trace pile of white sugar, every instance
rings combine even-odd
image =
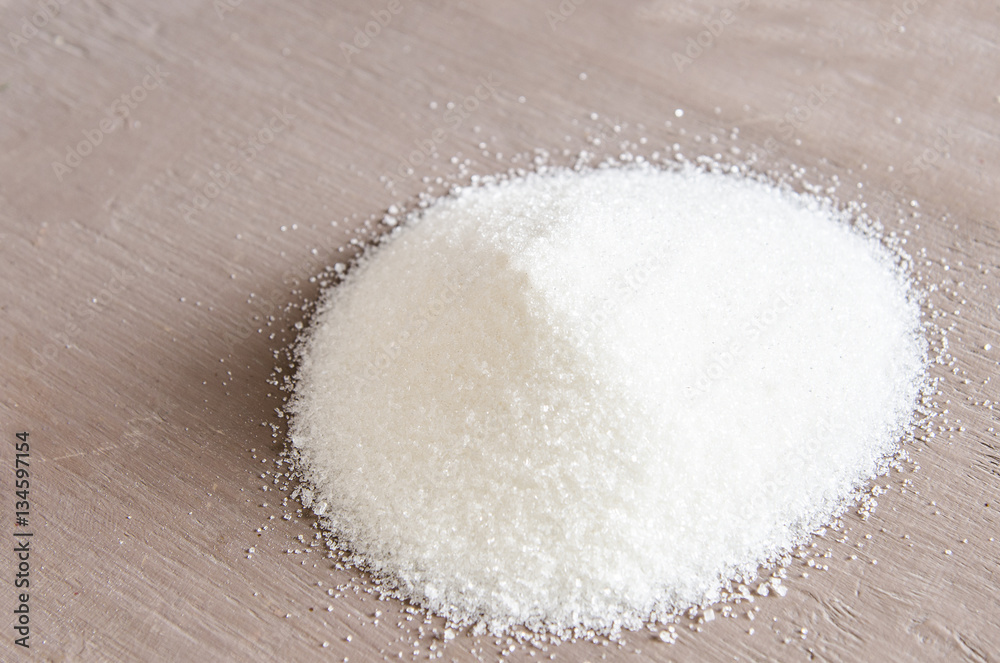
[[[299,350],[300,367],[289,408],[293,456],[309,487],[303,496],[344,549],[394,593],[461,624],[482,623],[497,633],[519,624],[538,631],[633,628],[662,614],[717,600],[729,579],[747,578],[842,511],[905,435],[926,374],[919,306],[897,261],[877,240],[861,236],[832,205],[751,179],[698,171],[630,167],[580,171],[556,169],[467,188],[422,210],[352,268],[344,282],[328,291]]]

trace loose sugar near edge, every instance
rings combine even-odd
[[[579,171],[555,169],[460,190],[420,211],[356,264],[343,283],[327,292],[299,349],[299,369],[289,410],[294,463],[309,487],[302,495],[353,561],[374,573],[385,589],[462,625],[479,623],[498,633],[515,626],[557,633],[576,627],[608,633],[718,598],[730,580],[752,577],[760,565],[786,552],[847,507],[862,484],[878,472],[910,426],[915,403],[925,383],[927,354],[918,304],[894,255],[875,240],[854,231],[830,204],[751,179],[699,171],[630,167]]]

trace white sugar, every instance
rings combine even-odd
[[[349,271],[344,282],[327,293],[302,346],[290,427],[297,466],[312,489],[304,495],[342,547],[395,593],[462,625],[482,623],[497,633],[517,624],[540,630],[635,628],[656,615],[716,601],[729,579],[747,578],[841,512],[906,432],[924,378],[926,357],[918,306],[888,251],[874,239],[862,237],[830,205],[753,180],[689,170],[673,172],[646,168],[548,171],[462,190],[394,228],[393,236]]]

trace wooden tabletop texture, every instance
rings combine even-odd
[[[255,0],[1,0],[0,5],[0,508],[0,661],[326,661],[436,660],[679,661],[1000,661],[1000,405],[1000,307],[1000,3],[993,0],[760,0],[601,2],[594,0],[286,2]],[[907,447],[913,463],[878,482],[889,487],[870,519],[847,513],[843,530],[818,537],[810,555],[788,566],[787,596],[757,597],[754,621],[741,603],[730,618],[681,624],[674,645],[645,629],[604,645],[584,641],[539,649],[464,632],[445,643],[441,621],[379,596],[363,573],[337,567],[316,541],[315,525],[274,481],[281,440],[280,393],[268,380],[319,287],[310,277],[354,254],[365,226],[395,205],[410,209],[421,194],[542,159],[570,164],[583,149],[596,155],[707,156],[835,189],[838,201],[860,201],[905,243],[928,298],[928,318],[947,331],[948,355],[931,370],[940,383],[933,432]],[[16,495],[17,433],[28,432],[30,492]],[[20,569],[17,533],[31,532],[27,590],[14,587]],[[23,591],[28,591],[30,650],[16,644]],[[27,495],[26,525],[14,520]]]

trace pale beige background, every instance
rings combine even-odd
[[[690,156],[761,147],[761,168],[805,167],[810,179],[840,178],[842,196],[889,197],[879,210],[891,216],[897,202],[919,201],[906,225],[920,276],[943,285],[931,298],[946,317],[955,366],[937,366],[947,429],[912,450],[920,472],[895,476],[873,519],[847,518],[849,543],[820,542],[832,550],[828,569],[801,579],[801,562],[790,569],[788,597],[759,600],[759,619],[716,620],[670,647],[643,633],[626,635],[627,646],[567,645],[555,650],[556,660],[945,660],[998,661],[1000,641],[998,518],[1000,458],[997,413],[981,403],[1000,399],[995,373],[1000,350],[997,187],[1000,126],[999,4],[979,1],[645,2],[402,2],[388,26],[349,59],[340,46],[389,2],[138,1],[62,0],[59,16],[34,16],[42,1],[4,0],[0,9],[0,336],[0,505],[4,534],[12,524],[13,433],[26,428],[32,443],[32,653],[37,660],[381,660],[383,655],[412,660],[417,631],[397,629],[401,605],[364,594],[331,599],[324,590],[351,577],[317,554],[286,554],[314,533],[309,519],[285,521],[279,493],[260,490],[278,450],[267,426],[279,401],[266,379],[297,315],[278,309],[315,293],[313,284],[294,294],[296,283],[340,257],[352,227],[423,190],[422,176],[464,177],[450,158],[470,159],[470,174],[506,169],[511,155],[536,148],[610,151],[620,137],[649,139],[636,149],[647,154],[676,142]],[[182,210],[210,183],[209,171],[233,161],[240,169],[202,211],[186,219]],[[0,578],[0,660],[18,660],[9,624],[14,594],[8,578]],[[460,102],[492,75],[498,91],[455,127],[445,103]],[[469,660],[473,649],[495,660],[493,639],[461,636],[447,646],[443,660]],[[401,159],[430,137],[438,152],[404,181],[389,183]],[[100,121],[122,95],[134,95],[127,126],[103,134]],[[101,141],[67,173],[52,166],[89,135]],[[677,61],[707,22],[716,28],[690,63]],[[244,143],[273,121],[281,130],[252,154]],[[151,67],[162,72],[162,84],[136,92]],[[258,335],[260,315],[274,311],[276,323]],[[0,573],[13,575],[13,554],[7,552]],[[908,476],[918,494],[898,490]]]

